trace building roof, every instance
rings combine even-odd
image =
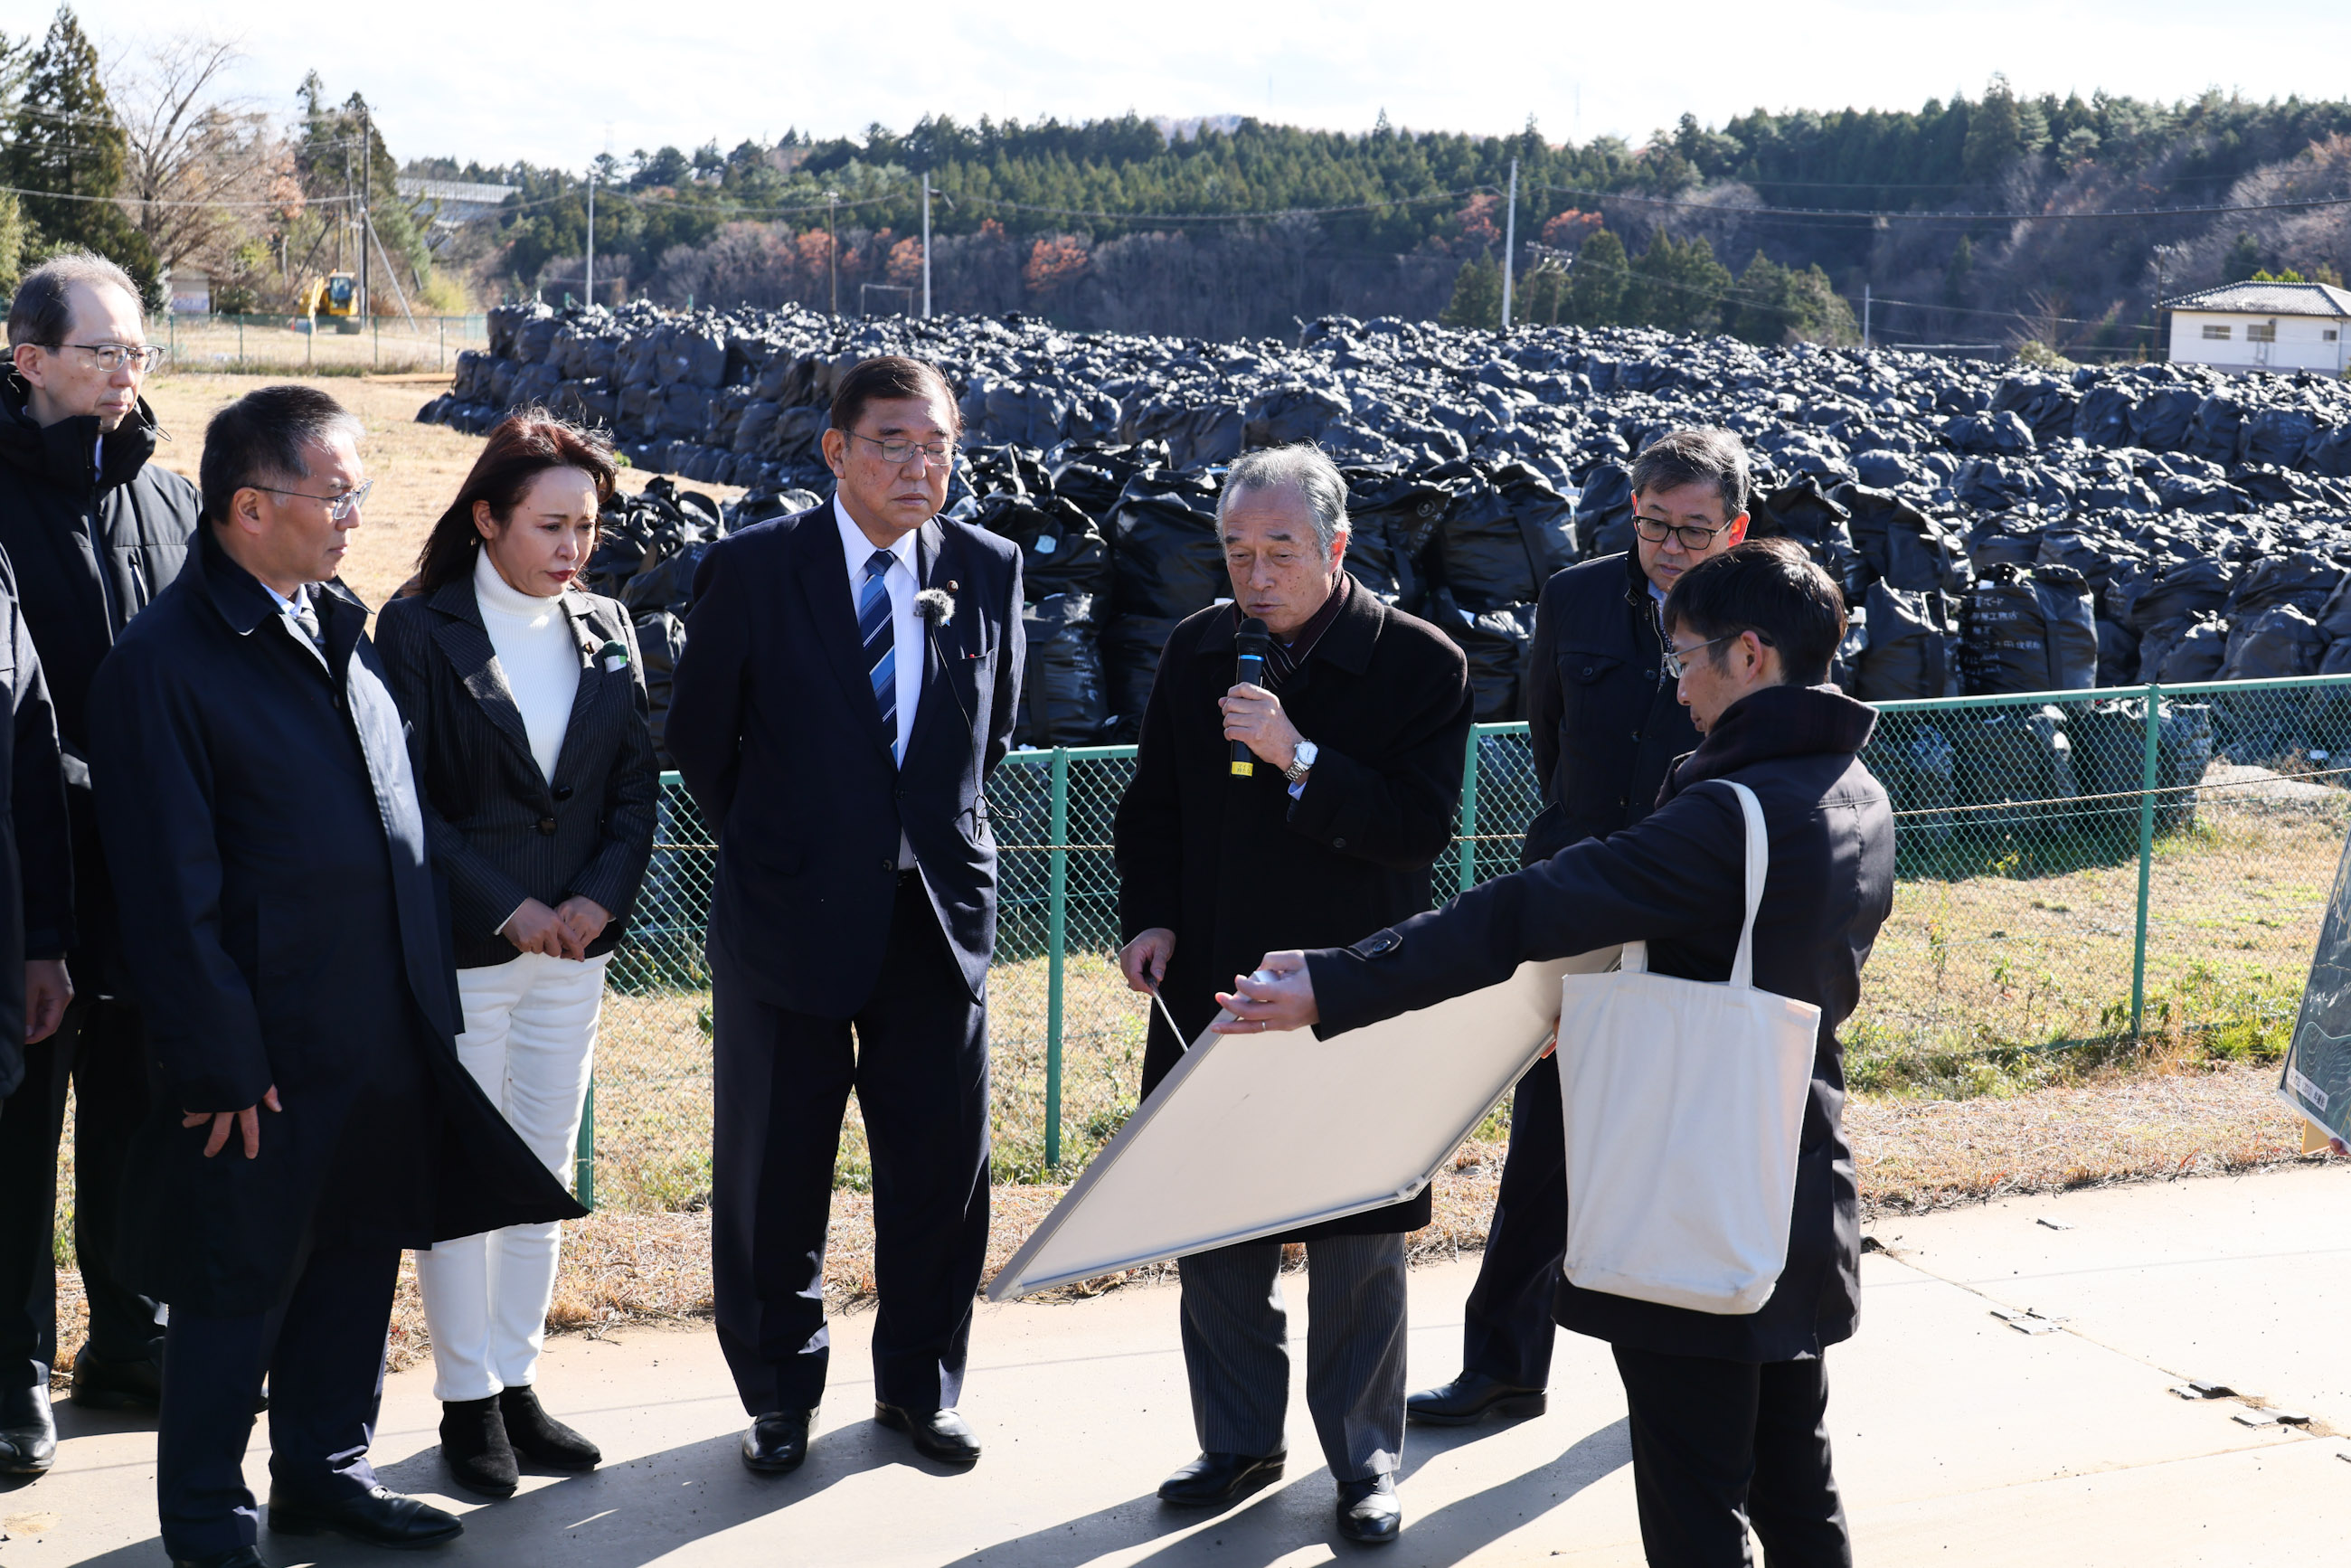
[[[412,199],[423,198],[496,206],[519,188],[511,185],[438,180],[400,176],[396,182],[400,193]]]
[[[2325,284],[2246,281],[2206,289],[2161,301],[2161,308],[2253,315],[2351,318],[2351,291]]]

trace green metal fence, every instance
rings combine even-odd
[[[481,313],[443,316],[424,314],[311,319],[302,314],[205,314],[165,312],[149,322],[149,340],[167,349],[166,369],[193,373],[214,371],[266,370],[279,372],[319,368],[392,371],[441,371],[452,369],[462,350],[488,347],[487,316]]]
[[[1970,1074],[2080,1043],[2189,1035],[2225,1051],[2261,1046],[2289,1028],[2351,810],[2351,675],[1886,704],[1865,760],[1889,789],[1898,816],[1896,905],[1866,969],[1863,1005],[1844,1030],[1855,1081],[1969,1084]],[[1119,978],[1112,816],[1133,771],[1132,747],[1015,752],[988,789],[1001,858],[999,940],[989,999],[998,1178],[1065,1177],[1086,1162],[1134,1108],[1148,1005]],[[612,964],[591,1124],[581,1135],[581,1181],[622,1207],[689,1207],[708,1193],[711,1013],[700,945],[716,849],[674,776],[668,777],[659,844],[630,940]],[[1438,899],[1517,868],[1520,839],[1541,801],[1524,725],[1479,725],[1466,754],[1458,836],[1431,872]],[[870,1172],[854,1110],[842,1144],[841,1180],[861,1186]]]

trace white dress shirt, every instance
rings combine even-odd
[[[926,647],[923,624],[916,612],[917,576],[916,531],[908,531],[887,548],[894,561],[882,579],[892,606],[895,659],[894,686],[895,734],[893,742],[893,760],[902,764],[914,724],[925,673]],[[846,558],[853,625],[863,600],[867,578],[866,567],[876,548],[847,513],[837,494],[832,507]],[[902,828],[898,864],[903,871],[916,866],[916,858]]]
[[[325,653],[301,627],[298,619],[298,611],[310,604],[308,583],[298,585],[297,593],[291,600],[281,594],[267,583],[263,581],[262,586],[277,606],[287,629],[300,646],[313,653],[324,664]]]

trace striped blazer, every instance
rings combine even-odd
[[[374,637],[394,695],[416,732],[434,856],[449,883],[455,967],[486,967],[512,960],[517,950],[497,931],[527,897],[555,906],[572,895],[590,897],[613,916],[588,954],[610,953],[622,939],[652,852],[660,781],[634,630],[623,606],[611,599],[570,589],[559,601],[580,648],[581,674],[551,783],[533,758],[524,720],[493,648],[469,575],[431,592],[396,598],[381,611]],[[617,643],[628,659],[617,671],[601,650]]]

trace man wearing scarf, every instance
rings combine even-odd
[[[1462,654],[1438,630],[1387,606],[1342,569],[1347,540],[1344,481],[1320,451],[1304,445],[1252,452],[1230,468],[1217,516],[1235,599],[1184,620],[1165,644],[1144,718],[1134,776],[1114,823],[1125,976],[1135,989],[1157,991],[1141,1086],[1147,1095],[1217,1013],[1216,993],[1270,948],[1342,945],[1430,906],[1430,866],[1449,841],[1474,706]],[[1289,1373],[1279,1271],[1282,1242],[1305,1243],[1311,1284],[1307,1400],[1338,1490],[1338,1527],[1353,1541],[1393,1541],[1402,1523],[1393,1479],[1401,1460],[1405,1393],[1405,1233],[1428,1223],[1429,1198],[1418,1199],[1282,1236],[1182,1260],[1182,1332],[1201,1454],[1159,1489],[1171,1505],[1217,1506],[1281,1473]],[[1269,639],[1258,681],[1236,683],[1237,640],[1244,619],[1263,622]]]

